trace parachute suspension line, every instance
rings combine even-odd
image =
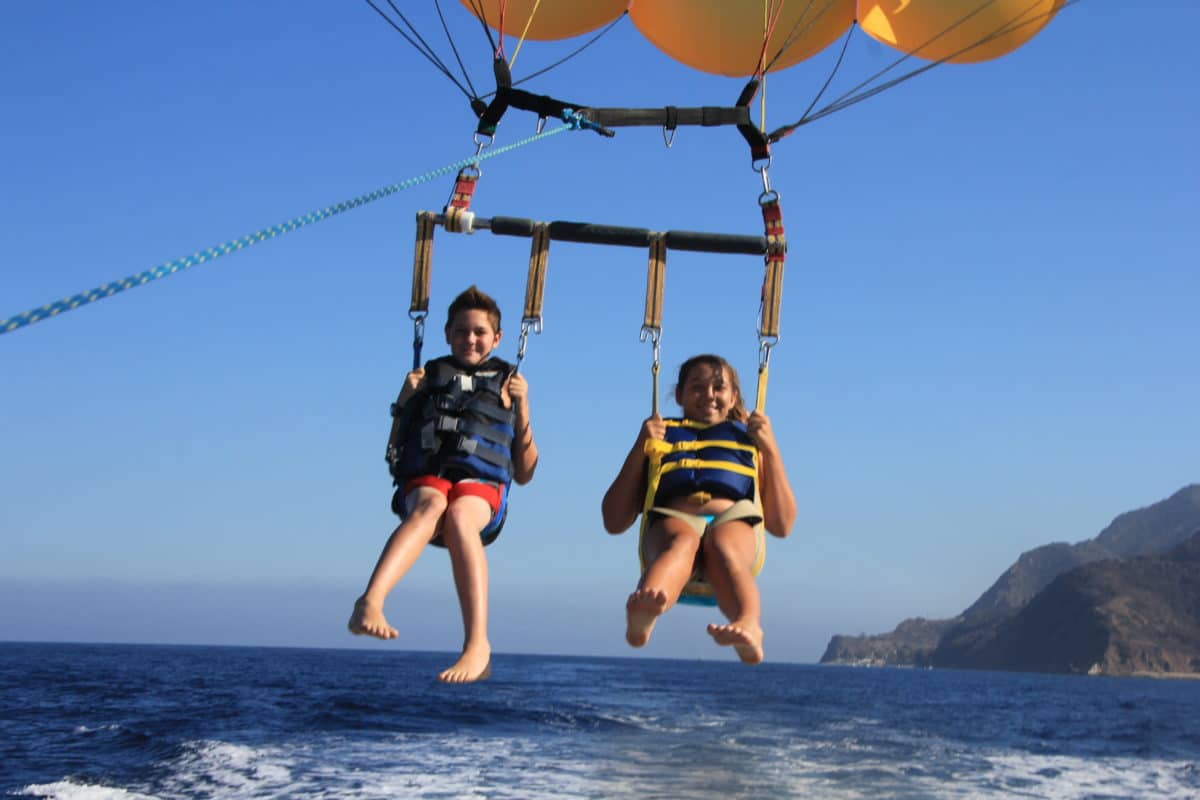
[[[543,328],[542,314],[550,238],[549,223],[537,222],[533,227],[530,257],[516,366],[518,372],[524,358],[529,333],[540,334]]]
[[[659,395],[658,382],[660,366],[660,344],[661,340],[666,258],[666,234],[653,232],[650,237],[644,321],[640,333],[640,341],[644,342],[649,339],[652,345],[652,415],[659,415],[658,399]]]
[[[769,361],[771,350],[779,341],[779,324],[781,305],[783,274],[786,257],[786,241],[778,191],[771,189],[766,165],[760,169],[764,188],[758,199],[763,219],[766,239],[765,271],[760,303],[758,327],[759,357],[757,391],[755,410],[761,413],[765,409]]]
[[[513,82],[511,86],[517,86],[544,74],[575,57],[594,44],[623,20],[627,13],[627,11],[607,25],[582,45],[562,58],[541,69]],[[487,97],[495,93],[490,93]]]
[[[491,30],[487,22],[487,16],[481,0],[467,0],[471,11],[480,23],[489,43],[489,46],[494,52],[498,46],[496,41],[492,36]]]
[[[371,0],[364,0],[367,4],[422,55],[433,64],[435,68],[448,78],[452,83],[470,99],[474,96],[460,83],[413,26],[391,0],[388,3],[407,28],[412,32],[411,36],[398,25]]]
[[[764,135],[766,132],[766,97],[767,85],[765,74],[761,79],[760,109],[760,116],[759,129]]]
[[[848,47],[852,35],[857,26],[853,25],[848,29],[843,41],[842,46],[834,65],[824,83],[802,115],[801,119],[806,119],[830,85],[838,72],[844,60]]]
[[[496,149],[448,164],[428,172],[264,229],[176,260],[166,262],[153,268],[117,281],[110,282],[93,289],[5,319],[0,319],[0,335],[4,334],[79,307],[232,253],[381,199],[461,169],[484,159],[499,156],[547,137],[584,127],[579,117],[570,117],[565,124]]]
[[[775,64],[796,41],[810,31],[813,26],[835,5],[835,0],[824,0],[820,10],[810,17],[809,14],[817,0],[809,0],[803,12],[797,19],[779,47],[765,67],[764,73],[771,70]]]
[[[753,77],[761,79],[765,74],[767,67],[767,54],[770,41],[776,29],[783,6],[783,0],[764,0],[764,17],[763,42]]]
[[[437,13],[448,42],[470,90],[470,94],[473,99],[478,99],[478,94],[472,82],[460,55],[455,42],[451,34],[440,4],[440,0],[434,0]]]
[[[506,8],[507,4],[506,0],[497,0],[498,10],[497,41],[496,48],[494,54],[494,59],[504,61],[504,42],[505,22]]]
[[[512,55],[508,62],[510,70],[514,64],[526,37],[527,33],[538,10],[541,0],[535,0],[535,1],[529,13]]]
[[[414,324],[413,347],[413,370],[420,369],[425,323],[429,308],[433,239],[435,224],[435,216],[431,212],[421,211],[416,214],[417,228],[414,255],[412,282],[412,292],[409,315]]]
[[[904,55],[847,91],[840,97],[812,114],[806,113],[800,119],[773,132],[767,137],[770,142],[776,142],[793,132],[798,128],[863,101],[947,62],[995,39],[1037,22],[1082,0],[1064,0],[1063,4],[1055,9],[1018,22],[1013,20],[985,36],[939,59],[870,89],[865,88],[918,53],[923,48],[966,20],[970,15],[961,19],[918,47]]]

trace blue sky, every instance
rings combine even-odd
[[[782,196],[789,246],[780,343],[773,355],[768,403],[801,508],[792,538],[771,543],[762,581],[768,659],[814,662],[833,633],[883,632],[907,616],[948,617],[968,606],[1026,548],[1093,537],[1118,513],[1152,503],[1197,480],[1197,266],[1199,57],[1191,40],[1200,8],[1183,0],[1142,6],[1089,0],[1068,8],[1023,50],[986,65],[943,67],[797,132],[775,146],[770,178]],[[408,307],[414,212],[443,206],[453,181],[447,176],[264,244],[1,337],[4,467],[0,488],[0,640],[143,641],[456,650],[462,636],[446,556],[431,550],[388,601],[398,642],[372,643],[347,635],[343,623],[393,524],[383,452],[390,403],[411,360]],[[474,120],[463,98],[364,3],[263,2],[6,5],[0,65],[6,120],[0,131],[0,314],[3,318],[446,165],[472,153]],[[506,531],[492,548],[492,646],[502,652],[625,655],[622,602],[637,580],[636,531],[610,538],[601,527],[597,505],[649,407],[649,347],[639,342],[646,256],[637,250],[552,244],[543,334],[530,342],[526,368],[543,462],[533,484],[516,490]],[[570,131],[486,162],[474,205],[478,213],[758,235],[760,185],[739,135],[728,129],[682,129],[669,150],[657,129],[622,129],[614,139]],[[665,409],[674,368],[697,351],[724,353],[753,386],[761,258],[670,253],[663,344]],[[625,21],[591,50],[527,88],[597,106],[727,105],[742,82],[693,72],[659,54]],[[436,335],[449,299],[472,281],[496,296],[507,314],[501,356],[514,356],[529,242],[482,234],[436,238],[429,356],[442,352]],[[767,81],[767,126],[792,121],[808,104],[830,65],[827,53]],[[643,656],[725,658],[702,632],[712,613],[684,607],[668,614]],[[477,86],[489,81],[488,46],[456,2],[443,4]],[[857,36],[843,69],[847,79],[867,77],[895,53]],[[518,56],[517,76],[550,62],[561,48],[528,43]],[[532,135],[535,120],[514,112],[501,123],[497,147]],[[403,4],[448,59],[430,3]]]

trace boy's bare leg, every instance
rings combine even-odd
[[[384,600],[391,590],[413,565],[424,547],[432,538],[446,506],[445,497],[431,487],[420,487],[408,496],[408,505],[412,510],[404,521],[395,530],[385,545],[368,583],[367,589],[356,601],[347,627],[354,635],[368,635],[383,639],[395,639],[399,633],[387,621],[383,613]]]
[[[626,606],[627,616],[626,640],[632,647],[642,647],[647,643],[658,617],[675,604],[686,583],[691,577],[700,543],[699,535],[685,522],[672,518],[665,518],[658,521],[647,531],[648,543],[647,547],[650,564],[639,583],[638,588],[628,597]]]
[[[718,645],[732,646],[743,663],[756,664],[763,660],[763,633],[760,622],[760,595],[752,570],[756,544],[754,532],[746,522],[731,521],[708,533],[704,542],[704,560],[707,579],[713,587],[720,609],[730,621],[726,624],[709,624],[706,628]]]
[[[449,553],[464,626],[464,643],[462,653],[457,662],[439,674],[438,680],[449,683],[465,683],[481,680],[490,676],[490,662],[491,650],[487,634],[488,568],[480,533],[492,518],[492,509],[483,499],[473,496],[463,496],[455,500],[447,510],[443,524],[442,536]]]

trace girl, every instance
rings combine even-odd
[[[602,502],[603,525],[610,534],[625,532],[642,512],[648,488],[649,453],[661,458],[662,469],[641,544],[644,571],[636,589],[627,599],[627,642],[635,648],[646,645],[657,618],[676,603],[688,582],[697,577],[707,581],[728,624],[709,624],[707,630],[719,646],[732,646],[743,663],[756,664],[763,660],[759,592],[754,578],[763,558],[755,528],[760,522],[774,536],[787,537],[796,517],[796,504],[768,417],[758,412],[746,414],[736,371],[722,357],[706,354],[687,359],[680,367],[674,398],[683,411],[683,420],[665,420],[656,414],[645,421],[629,453]]]

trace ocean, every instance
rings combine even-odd
[[[433,678],[455,655],[404,651],[123,645],[0,643],[0,796],[119,800],[154,798],[521,798],[615,798],[664,799],[805,798],[811,800],[918,798],[1200,798],[1200,682],[804,665],[617,658],[495,655],[490,681],[464,686],[443,686]]]

